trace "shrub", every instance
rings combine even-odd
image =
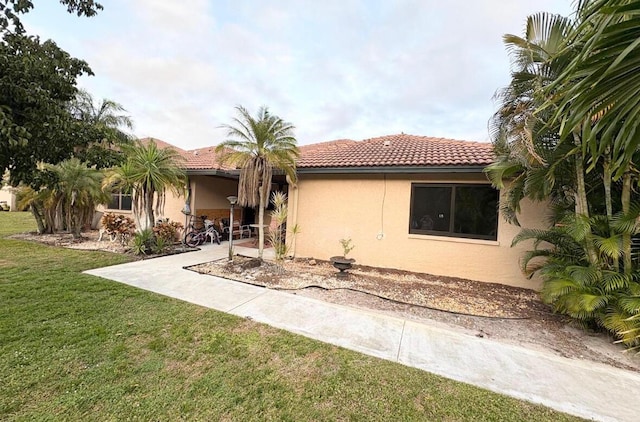
[[[126,245],[136,229],[134,220],[121,214],[105,213],[101,220],[102,225],[110,237],[112,241],[117,239],[122,245]]]
[[[534,240],[534,249],[525,255],[522,264],[525,271],[530,274],[539,273],[544,283],[541,292],[541,297],[544,302],[551,305],[555,311],[570,316],[586,326],[594,329],[603,328],[615,336],[619,342],[631,349],[640,350],[640,269],[636,267],[629,270],[620,265],[622,238],[625,233],[636,231],[637,214],[624,215],[619,214],[610,219],[605,216],[597,215],[590,218],[570,215],[559,224],[547,230],[524,229],[513,239],[513,245],[526,240]],[[590,263],[586,251],[589,244],[596,252],[597,261]]]
[[[162,239],[165,244],[171,244],[179,239],[179,234],[183,227],[181,223],[173,221],[174,222],[170,222],[160,222],[156,224],[153,228],[153,232],[157,239]]]
[[[132,253],[135,255],[145,255],[150,252],[153,252],[155,245],[155,237],[153,231],[149,229],[146,229],[142,231],[135,234],[132,241]]]
[[[271,211],[272,225],[274,221],[276,223],[270,231],[268,236],[270,242],[274,249],[277,263],[281,263],[284,259],[289,249],[286,243],[286,223],[288,210],[287,201],[287,195],[280,191],[272,193],[271,201],[275,208]]]
[[[160,254],[164,253],[167,249],[171,242],[168,242],[165,238],[156,236],[154,241],[151,246],[151,251],[155,254]]]

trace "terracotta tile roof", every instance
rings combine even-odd
[[[185,153],[186,151],[176,146],[155,138],[149,137],[145,137],[147,138],[142,138],[138,140],[143,144],[145,144],[151,141],[155,142],[158,148],[162,148],[161,149],[170,147],[174,149],[180,153],[181,154]]]
[[[215,146],[201,148],[190,150],[185,150],[169,143],[155,138],[148,137],[138,140],[143,144],[153,140],[159,148],[166,148],[170,147],[176,150],[180,155],[184,157],[187,170],[219,170],[226,171],[235,170],[234,166],[220,164],[216,153],[215,152]]]
[[[474,166],[483,167],[492,163],[494,158],[492,145],[488,143],[466,141],[402,134],[397,134],[358,141],[343,139],[301,146],[297,167],[301,169],[310,168],[346,168],[381,167],[429,167]],[[185,158],[187,170],[213,170],[232,171],[237,169],[233,166],[220,164],[218,157],[213,146],[190,150],[184,150],[168,143],[154,138],[143,138],[141,142],[154,140],[160,148],[173,147]]]
[[[216,146],[213,146],[186,151],[183,155],[187,160],[187,170],[221,170],[225,171],[236,170],[235,166],[220,163],[217,155],[215,151]]]
[[[303,146],[300,148],[301,154],[297,165],[299,169],[310,168],[397,167],[480,166],[485,166],[492,163],[494,159],[492,144],[403,134],[397,134],[358,141],[348,140],[340,140]]]

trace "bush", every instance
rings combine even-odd
[[[143,230],[143,231],[136,233],[133,238],[131,246],[132,248],[132,253],[135,255],[145,255],[150,252],[153,252],[156,246],[155,237],[153,231],[148,229]]]
[[[102,218],[101,221],[102,226],[113,241],[117,239],[122,245],[126,245],[136,229],[135,223],[132,219],[121,214],[105,213]]]
[[[155,237],[155,241],[152,245],[152,252],[155,254],[161,254],[165,252],[171,243],[172,242],[167,242],[164,238],[160,237]]]
[[[183,227],[182,223],[176,222],[158,222],[153,228],[153,232],[158,239],[162,239],[167,244],[171,244],[179,240],[179,234]]]

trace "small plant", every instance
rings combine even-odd
[[[351,237],[346,239],[340,239],[340,243],[343,249],[343,257],[346,258],[348,253],[355,248],[355,245],[352,245],[352,241]]]
[[[286,223],[288,211],[287,202],[287,195],[282,192],[278,191],[272,193],[271,201],[274,205],[274,209],[271,213],[272,221],[275,221],[275,227],[269,231],[269,241],[274,249],[276,261],[277,263],[281,264],[288,252],[289,248],[286,243]]]
[[[146,229],[140,232],[136,233],[132,241],[132,253],[135,255],[145,255],[150,252],[152,252],[155,247],[155,237],[152,230]]]
[[[172,239],[171,241],[167,241],[166,239],[162,237],[156,236],[155,238],[155,242],[151,245],[152,247],[152,252],[155,254],[160,254],[164,253],[172,242]]]

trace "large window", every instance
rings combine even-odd
[[[132,210],[132,198],[131,194],[124,193],[120,191],[112,193],[111,200],[108,205],[107,209],[120,210],[128,210],[128,211]]]
[[[412,184],[410,224],[409,233],[495,240],[497,239],[498,207],[498,191],[489,185],[435,184]]]

